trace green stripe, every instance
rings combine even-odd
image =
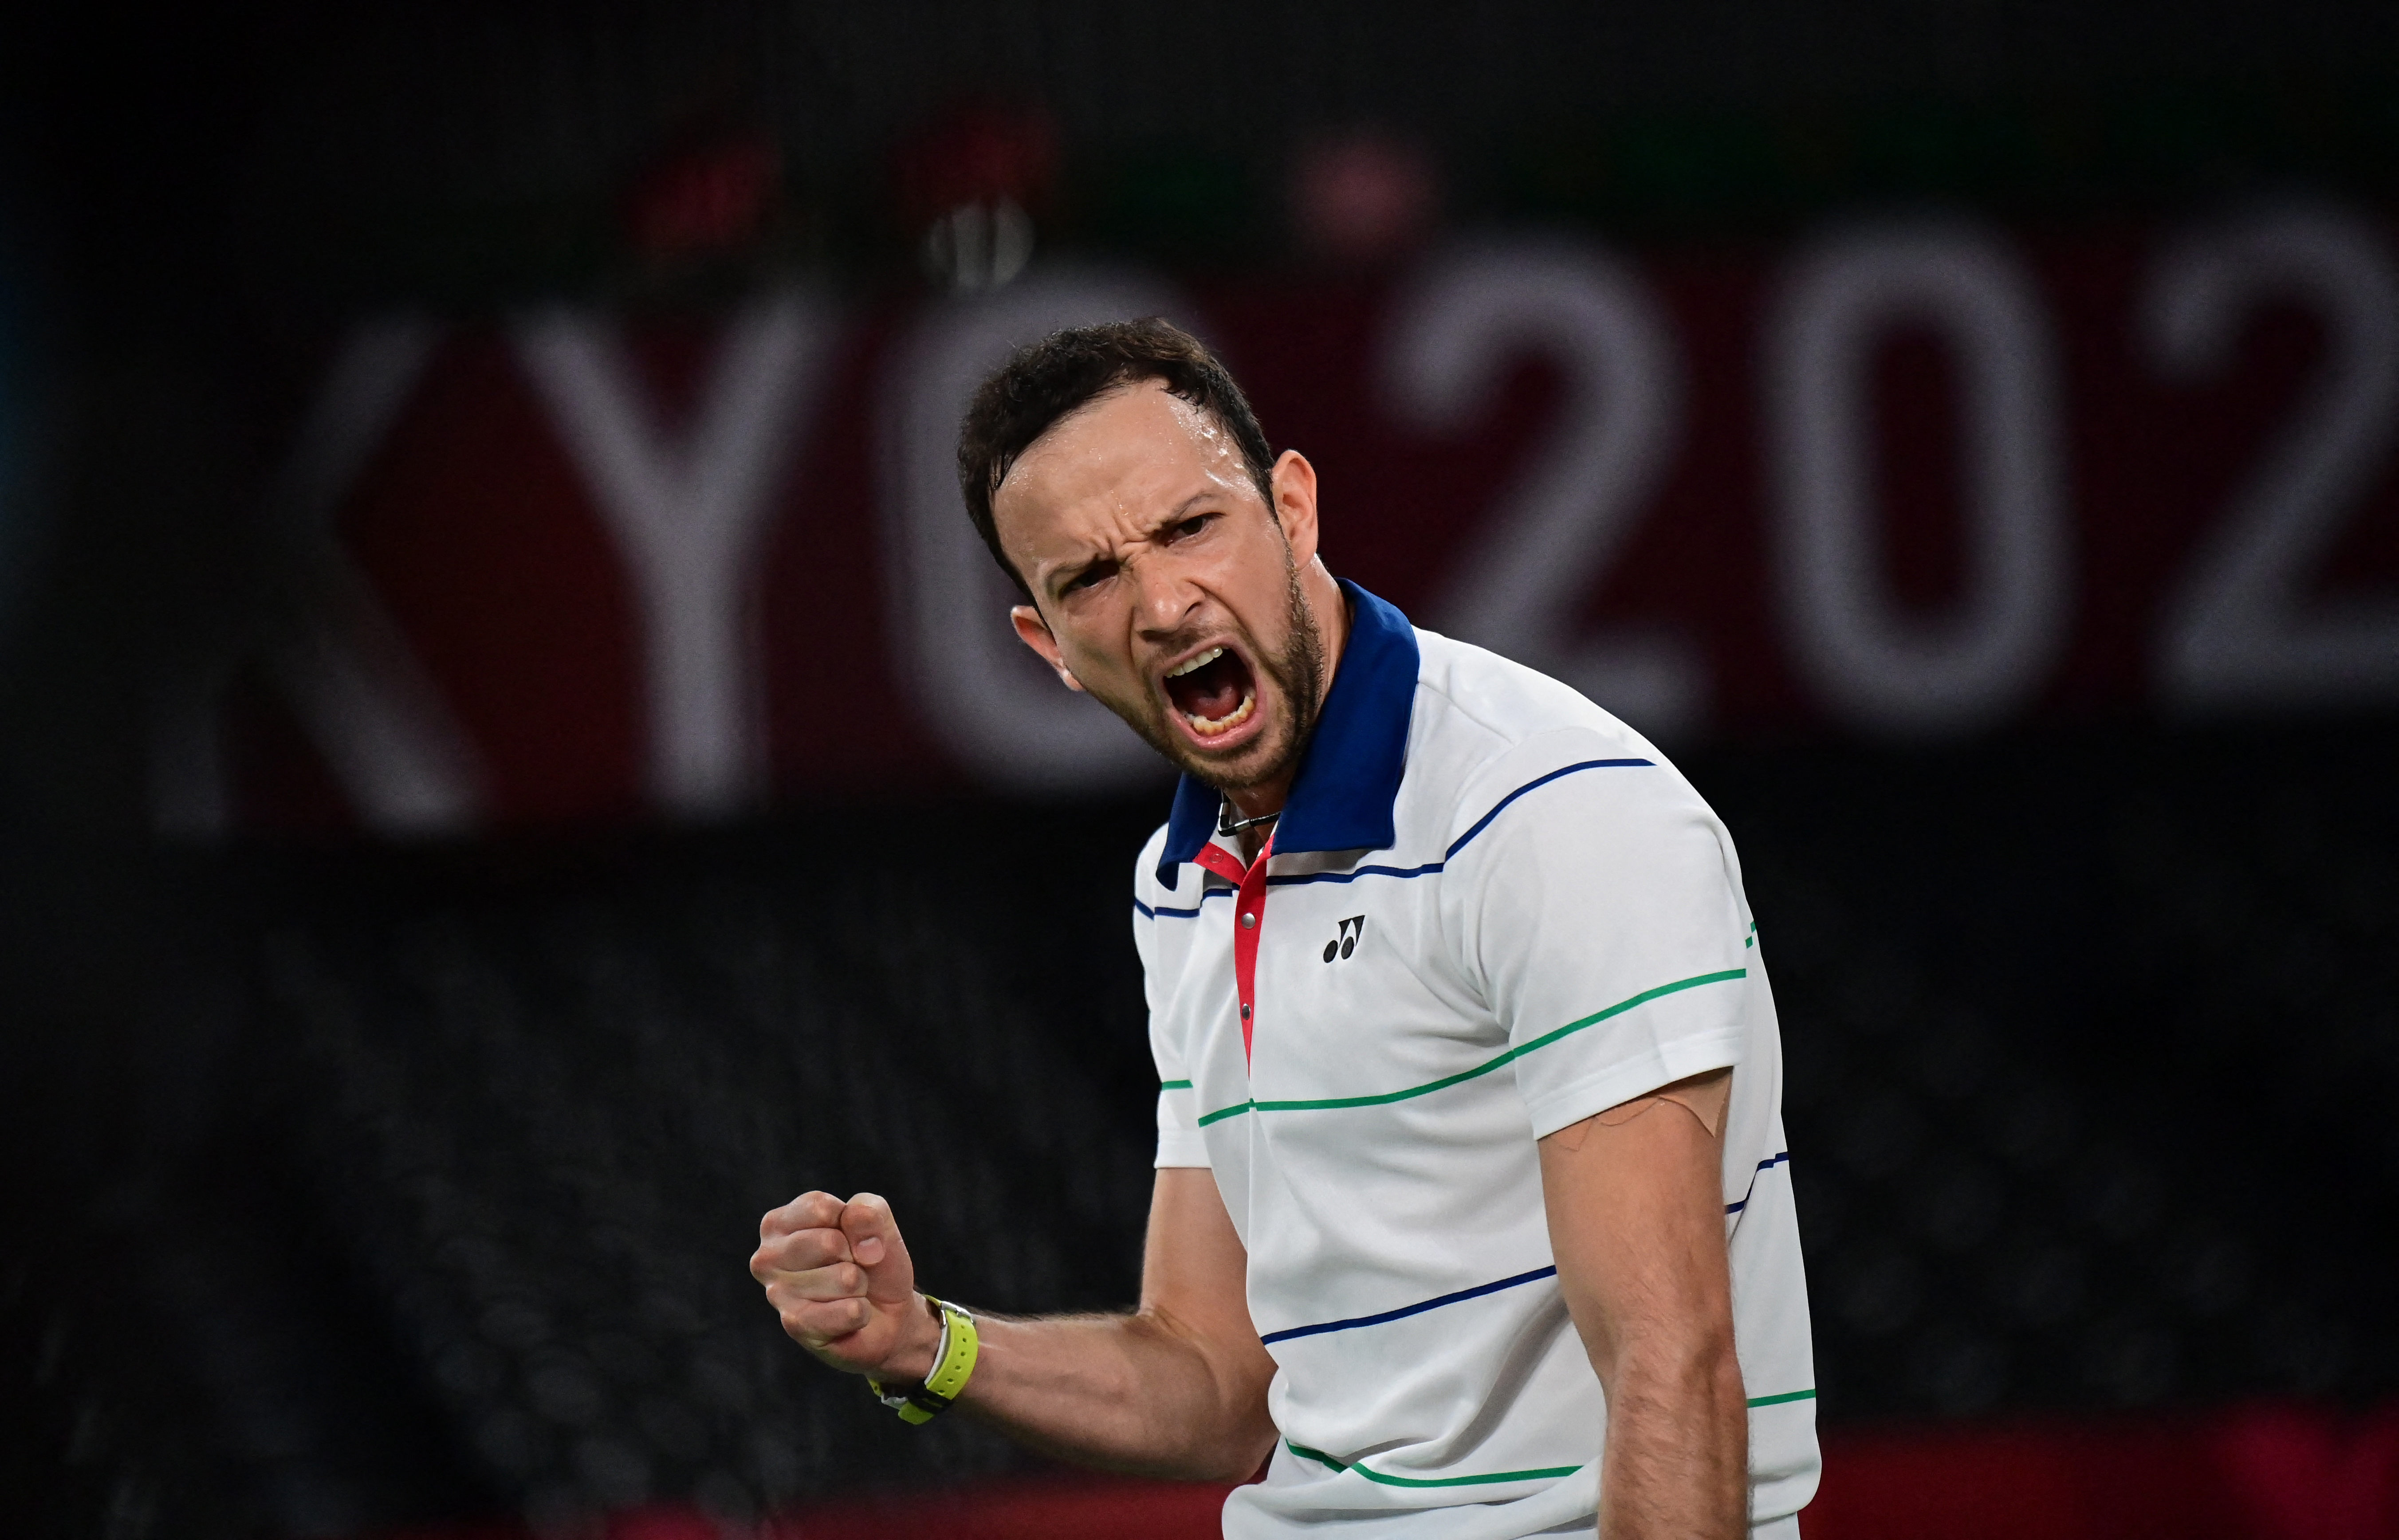
[[[1473,1068],[1403,1090],[1364,1096],[1312,1100],[1246,1101],[1203,1114],[1198,1121],[1200,1128],[1250,1111],[1266,1112],[1343,1109],[1391,1103],[1428,1094],[1478,1077],[1581,1030],[1658,998],[1695,987],[1745,978],[1746,968],[1735,968],[1694,977],[1656,987],[1506,1051]]]
[[[1813,1388],[1801,1390],[1749,1399],[1746,1403],[1749,1409],[1815,1398],[1818,1392]]]
[[[1173,1080],[1162,1081],[1160,1087],[1161,1091],[1178,1089],[1192,1089],[1193,1082],[1187,1079]]]
[[[1385,1475],[1360,1465],[1347,1464],[1328,1454],[1285,1439],[1286,1445],[1296,1455],[1321,1463],[1336,1471],[1351,1470],[1371,1481],[1385,1485],[1408,1488],[1436,1488],[1500,1483],[1535,1479],[1552,1479],[1574,1474],[1580,1466],[1565,1466],[1439,1479],[1413,1479]]]

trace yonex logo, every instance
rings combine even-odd
[[[1362,915],[1339,920],[1336,938],[1328,942],[1322,952],[1322,960],[1329,965],[1337,958],[1346,959],[1353,954],[1362,937],[1365,917]]]

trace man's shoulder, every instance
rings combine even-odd
[[[1486,791],[1494,779],[1535,775],[1583,761],[1638,761],[1664,768],[1666,760],[1642,735],[1570,686],[1546,674],[1476,646],[1419,629],[1420,667],[1415,729],[1410,741],[1410,777],[1437,802],[1443,790],[1461,798]]]

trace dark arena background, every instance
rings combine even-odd
[[[6,22],[0,169],[0,1533],[42,1536],[1010,1535],[1213,1535],[1220,1490],[1078,1477],[953,1421],[911,1431],[784,1341],[744,1269],[760,1211],[811,1185],[889,1195],[930,1286],[992,1309],[1113,1308],[1134,1294],[1155,1087],[1129,929],[1129,869],[1170,784],[1131,737],[1020,654],[950,480],[960,395],[1010,344],[1085,318],[1160,312],[1208,336],[1324,479],[1328,561],[1429,624],[1556,672],[1662,741],[1735,831],[1782,1009],[1828,1465],[1809,1535],[2366,1540],[2399,1522],[2399,11],[2384,4],[1831,0],[1407,7],[1252,5],[360,5],[25,8]]]

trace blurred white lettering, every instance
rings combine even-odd
[[[1666,466],[1680,428],[1683,389],[1680,361],[1666,318],[1638,277],[1620,264],[1577,247],[1527,241],[1470,249],[1437,260],[1400,299],[1382,366],[1386,390],[1404,422],[1432,433],[1458,433],[1493,401],[1507,368],[1535,358],[1554,362],[1568,382],[1561,420],[1531,466],[1511,481],[1432,608],[1435,627],[1555,675],[1644,731],[1667,736],[1697,725],[1708,693],[1703,663],[1687,639],[1666,635],[1579,636],[1578,614],[1630,534]]]
[[[1765,387],[1775,493],[1776,574],[1798,670],[1829,704],[1864,726],[1902,735],[1960,733],[1987,725],[2022,705],[2043,681],[2064,641],[2069,571],[2057,424],[2060,385],[2049,325],[2021,264],[1987,236],[1936,224],[1836,233],[1798,257],[1769,323]],[[1877,344],[1897,323],[1935,327],[1955,353],[1963,390],[1963,501],[1968,526],[1967,591],[1953,614],[1927,622],[1902,614],[1881,578],[1875,543],[1871,368]]]
[[[311,407],[271,495],[270,512],[291,564],[290,626],[269,642],[265,664],[335,780],[369,828],[400,837],[462,832],[478,823],[484,805],[479,757],[337,535],[336,520],[359,476],[408,401],[438,339],[434,326],[414,317],[400,317],[361,324],[349,336]],[[159,697],[154,760],[155,797],[161,829],[186,837],[215,838],[226,830],[233,798],[220,741],[224,691],[236,673],[232,656],[196,657]]]
[[[2282,297],[2309,305],[2322,315],[2328,359],[2305,405],[2231,499],[2230,512],[2202,546],[2192,577],[2169,601],[2159,646],[2160,686],[2170,703],[2191,709],[2366,703],[2399,699],[2399,605],[2354,602],[2302,608],[2302,588],[2347,517],[2386,467],[2399,399],[2399,282],[2384,244],[2365,223],[2336,209],[2300,209],[2262,214],[2188,238],[2167,252],[2155,273],[2145,314],[2147,341],[2160,368],[2174,378],[2204,378],[2228,365],[2244,322],[2263,302]]]
[[[791,450],[808,418],[836,329],[819,306],[787,290],[749,306],[733,318],[684,442],[671,442],[644,405],[637,373],[608,321],[559,309],[537,315],[518,327],[517,349],[630,568],[644,615],[652,790],[666,807],[704,817],[739,811],[755,791],[760,755],[757,669],[748,642],[752,563]]]

